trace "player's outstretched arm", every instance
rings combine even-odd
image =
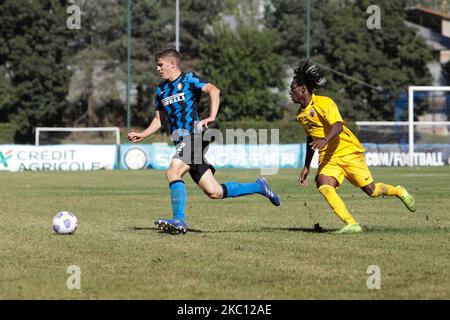
[[[319,150],[326,146],[330,140],[337,136],[342,132],[343,128],[343,122],[337,122],[332,125],[331,125],[330,129],[328,133],[324,138],[314,141],[310,143],[313,150]]]
[[[220,99],[220,90],[214,85],[210,83],[207,83],[202,89],[202,91],[208,94],[210,98],[210,113],[208,118],[202,120],[200,124],[200,125],[204,125],[207,129],[208,127],[208,123],[210,122],[214,122],[216,118],[219,109]]]
[[[298,181],[299,185],[303,186],[307,186],[308,182],[307,177],[309,173],[310,164],[312,160],[314,153],[314,151],[311,146],[311,142],[313,141],[311,137],[307,137],[306,146],[306,151],[304,168],[302,170],[298,179]]]
[[[159,110],[157,110],[155,116],[149,126],[143,131],[139,133],[135,132],[129,132],[128,137],[129,141],[133,142],[134,143],[139,142],[150,136],[156,132],[158,131],[161,126],[161,114]]]

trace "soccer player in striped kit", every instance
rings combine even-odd
[[[185,219],[185,211],[187,194],[183,176],[188,172],[204,193],[212,199],[222,199],[232,197],[237,197],[254,194],[260,194],[266,197],[276,206],[281,205],[278,195],[271,190],[265,178],[260,177],[253,183],[227,182],[219,184],[214,176],[215,168],[208,163],[204,156],[207,150],[209,142],[204,139],[204,129],[208,129],[208,124],[215,121],[219,108],[220,98],[220,92],[217,87],[191,72],[184,73],[180,68],[181,58],[179,52],[173,49],[167,49],[155,55],[158,72],[164,81],[157,87],[155,102],[156,111],[155,116],[148,127],[142,133],[130,132],[128,136],[129,140],[134,143],[139,142],[150,136],[159,129],[164,118],[168,119],[173,140],[176,147],[176,152],[166,173],[166,177],[168,181],[171,194],[172,210],[173,215],[172,219],[159,219],[154,222],[159,229],[167,232],[183,234],[187,232],[187,227]],[[197,111],[197,106],[203,92],[210,96],[210,113],[208,117],[200,121]]]

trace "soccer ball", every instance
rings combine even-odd
[[[62,211],[57,213],[53,220],[53,229],[56,233],[61,234],[71,234],[75,232],[77,228],[77,219],[75,215],[71,212],[69,211]]]

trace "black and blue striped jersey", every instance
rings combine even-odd
[[[197,109],[198,103],[202,95],[202,89],[207,83],[206,81],[192,72],[183,73],[176,79],[172,82],[165,80],[157,87],[156,91],[155,104],[156,110],[164,111],[168,120],[169,120],[171,135],[175,130],[179,136],[182,136],[194,133],[195,125],[199,120]]]

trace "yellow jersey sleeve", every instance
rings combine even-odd
[[[316,110],[322,117],[330,126],[336,123],[337,122],[344,122],[338,108],[336,104],[331,98],[325,97],[321,97],[320,101],[315,108]]]

